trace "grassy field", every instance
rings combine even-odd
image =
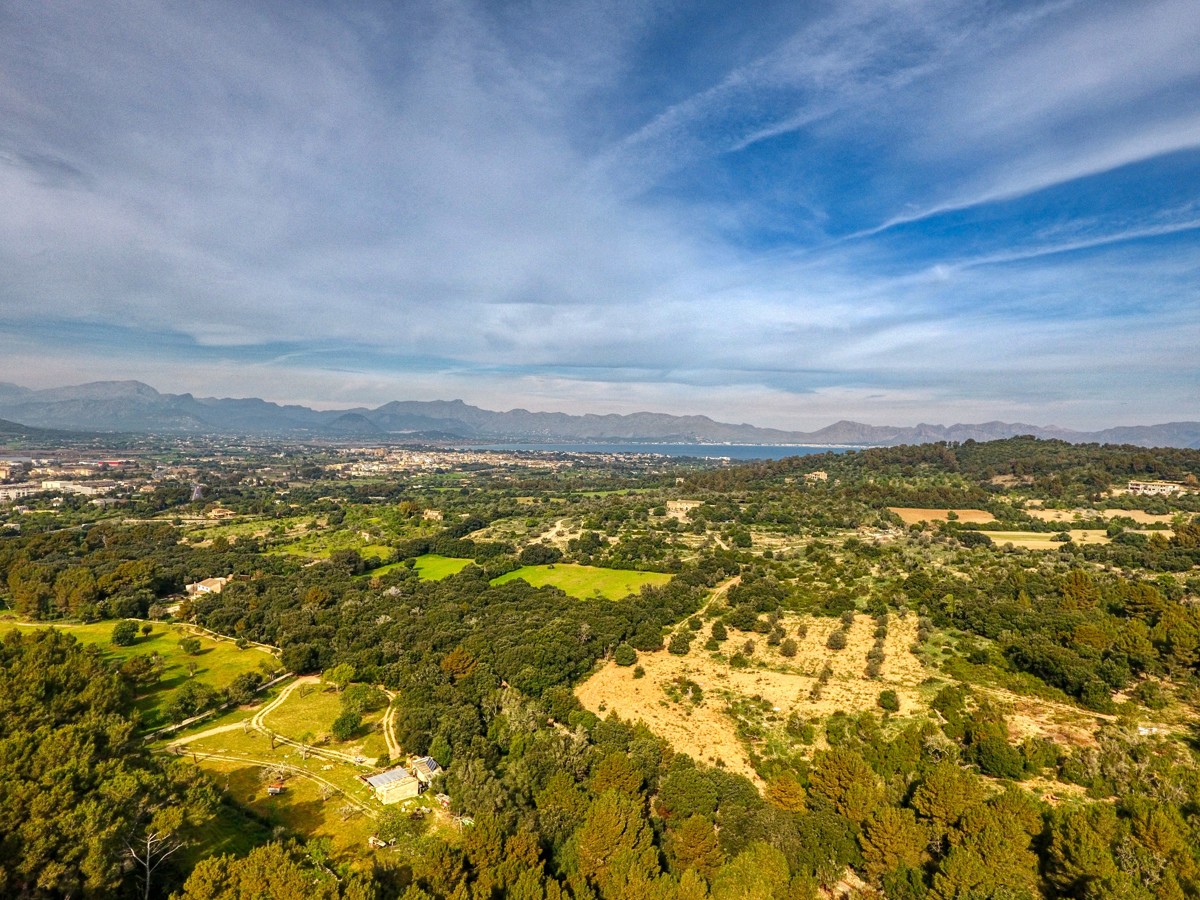
[[[468,565],[472,564],[475,560],[469,559],[446,557],[435,554],[426,554],[416,558],[415,570],[423,580],[439,580],[459,572]]]
[[[363,714],[363,726],[359,736],[349,741],[339,742],[332,738],[331,733],[333,722],[341,712],[341,695],[333,689],[317,685],[303,685],[292,693],[283,704],[264,717],[264,724],[272,730],[292,739],[339,751],[349,755],[375,759],[387,754],[386,740],[374,727],[383,718],[383,710]]]
[[[114,621],[80,625],[30,625],[0,620],[0,635],[10,630],[32,631],[52,626],[74,636],[83,643],[99,646],[110,659],[123,660],[135,655],[160,654],[166,666],[158,686],[137,699],[137,707],[143,716],[146,727],[153,728],[165,724],[157,710],[189,679],[188,663],[193,662],[198,666],[194,678],[219,689],[224,688],[237,676],[245,672],[258,672],[263,661],[277,664],[275,658],[267,652],[253,647],[240,651],[233,643],[200,637],[201,651],[193,657],[180,650],[179,643],[180,638],[197,636],[179,627],[153,622],[154,629],[149,636],[139,635],[132,646],[115,647],[110,642]]]
[[[459,572],[468,565],[472,564],[475,560],[470,559],[447,557],[436,554],[426,554],[416,558],[415,570],[420,578],[424,580],[439,580]],[[405,562],[399,562],[386,565],[373,570],[368,574],[372,576],[379,576],[396,569],[404,567]]]
[[[671,574],[612,569],[560,563],[555,565],[526,566],[505,574],[493,580],[492,584],[501,584],[521,578],[536,587],[551,586],[558,587],[569,595],[581,598],[596,597],[613,600],[638,592],[644,584],[661,585],[671,580]]]

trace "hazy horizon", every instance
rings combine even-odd
[[[882,425],[1018,422],[1083,430],[1200,419],[1200,9],[1194,2],[763,2],[748,10],[717,3],[366,3],[350,9],[321,2],[181,5],[66,2],[8,6],[0,23],[0,380],[37,388],[133,378],[170,393],[267,399],[327,409],[457,397],[482,408],[605,414],[651,411],[808,432],[842,419]]]

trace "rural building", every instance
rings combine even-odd
[[[202,581],[187,584],[185,587],[187,594],[191,595],[206,594],[210,593],[215,594],[221,593],[225,585],[229,582],[230,578],[226,577],[217,577],[200,580]]]
[[[421,782],[405,768],[397,767],[374,776],[364,777],[365,781],[374,789],[377,799],[385,805],[395,803],[402,800],[418,796],[422,788]]]
[[[414,758],[410,763],[413,773],[423,786],[429,786],[434,778],[442,772],[440,765],[432,757],[426,756],[424,757]]]
[[[1166,495],[1183,491],[1183,486],[1177,483],[1160,481],[1129,481],[1128,486],[1129,492],[1136,495]]]

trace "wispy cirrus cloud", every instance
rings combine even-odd
[[[1113,2],[764,4],[760,15],[640,2],[367,4],[349,12],[301,2],[286,9],[216,2],[195,8],[128,1],[97,7],[63,0],[0,11],[0,333],[5,379],[44,384],[85,377],[140,377],[164,388],[336,403],[455,395],[494,406],[699,412],[790,427],[818,427],[827,415],[875,420],[1025,416],[1041,404],[1064,425],[1102,425],[1139,384],[1138,416],[1179,418],[1200,393],[1194,347],[1200,196],[1200,63],[1185,51],[1200,34],[1200,11],[1177,0],[1129,6]]]

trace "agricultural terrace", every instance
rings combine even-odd
[[[135,656],[158,655],[164,663],[161,677],[155,685],[138,697],[136,705],[143,717],[143,724],[150,729],[169,723],[162,712],[177,691],[192,679],[219,690],[225,688],[239,675],[252,672],[262,674],[279,668],[278,660],[271,652],[252,646],[240,650],[232,640],[217,640],[184,627],[151,622],[153,629],[149,635],[139,633],[131,646],[115,646],[111,643],[114,621],[90,624],[56,624],[51,627],[72,635],[82,643],[99,647],[106,657],[120,662]],[[0,638],[8,630],[31,631],[50,627],[0,620]],[[199,640],[200,648],[196,654],[185,653],[179,643],[184,637]]]
[[[672,576],[668,574],[560,563],[554,564],[522,567],[493,579],[491,584],[501,584],[520,579],[535,587],[553,586],[562,590],[568,595],[583,599],[598,598],[616,600],[637,593],[645,585],[663,585],[670,581]]]

